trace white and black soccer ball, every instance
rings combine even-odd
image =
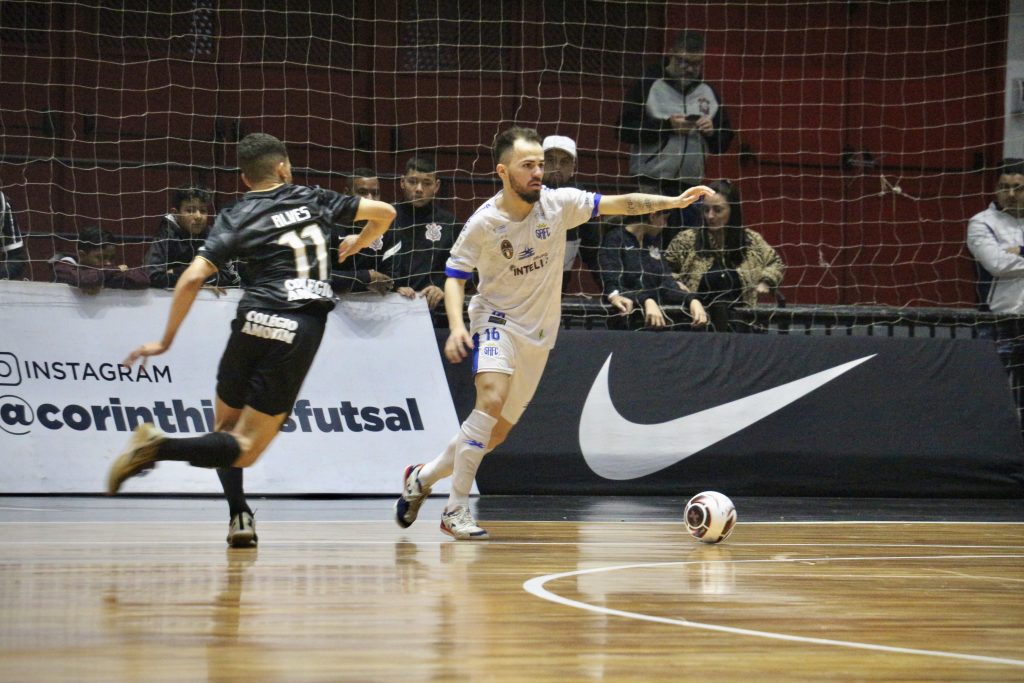
[[[705,491],[693,496],[688,502],[685,509],[684,521],[689,532],[693,537],[702,542],[711,544],[723,541],[730,535],[735,526],[737,516],[735,506],[727,496],[715,491]]]

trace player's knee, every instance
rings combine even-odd
[[[232,432],[232,434],[238,443],[239,449],[239,456],[235,463],[235,467],[247,467],[253,464],[258,459],[261,449],[254,448],[253,440],[247,436]]]
[[[476,409],[486,413],[491,416],[496,418],[500,417],[505,398],[500,392],[491,390],[485,390],[478,393],[476,404]]]

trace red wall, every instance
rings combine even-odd
[[[739,179],[747,222],[777,246],[788,266],[783,292],[794,303],[972,305],[973,271],[963,246],[966,219],[986,206],[995,178],[981,169],[994,166],[1001,152],[1007,14],[1005,3],[785,3],[775,2],[643,4],[644,24],[633,24],[639,5],[595,2],[569,6],[512,2],[479,4],[480,24],[459,24],[460,45],[429,37],[453,24],[429,20],[451,3],[416,3],[419,20],[409,21],[410,3],[311,3],[310,8],[334,7],[331,13],[279,11],[253,12],[254,2],[217,3],[215,53],[197,58],[181,47],[180,14],[170,15],[169,40],[115,40],[110,11],[61,2],[40,4],[47,38],[0,41],[0,123],[3,129],[0,183],[18,209],[35,260],[67,245],[51,236],[90,222],[127,236],[150,235],[168,205],[168,190],[194,176],[214,186],[221,205],[241,191],[232,166],[233,125],[274,133],[289,143],[294,165],[315,170],[296,179],[341,188],[340,173],[357,165],[373,166],[385,177],[399,172],[415,149],[435,149],[445,181],[444,199],[462,219],[494,189],[488,146],[493,134],[512,121],[577,138],[581,183],[609,193],[628,188],[626,149],[614,136],[622,92],[678,27],[701,28],[707,37],[706,77],[720,91],[738,134],[729,154],[712,158],[707,175]],[[472,41],[498,35],[501,41],[480,48],[480,63],[461,71],[416,70],[410,30],[424,43],[441,42],[438,59],[474,57]],[[603,40],[622,62],[613,74],[601,66]],[[870,152],[874,165],[844,165],[846,150]],[[52,138],[40,125],[47,110],[60,113]],[[385,199],[398,199],[397,184],[384,181]],[[884,182],[901,186],[902,195],[883,192]],[[573,48],[587,48],[581,63],[573,62]],[[290,34],[285,45],[264,36]],[[329,60],[313,51],[330,44]],[[141,258],[141,248],[130,248],[129,258]],[[268,11],[286,6],[266,0]],[[114,18],[131,23],[128,12]]]

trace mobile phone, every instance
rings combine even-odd
[[[695,122],[697,121],[701,118],[700,115],[694,114],[690,114],[685,117],[685,120],[691,122]]]

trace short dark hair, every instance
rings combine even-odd
[[[349,179],[353,180],[357,178],[374,178],[378,177],[377,172],[367,167],[358,167],[353,169],[349,175]]]
[[[542,140],[536,130],[532,128],[513,126],[501,132],[495,136],[492,149],[492,155],[495,165],[501,163],[504,156],[514,145],[516,140],[521,139],[530,142],[534,142],[541,146]]]
[[[436,164],[434,160],[428,157],[421,155],[412,156],[406,163],[405,168],[405,173],[412,171],[423,173],[436,173]]]
[[[78,229],[78,240],[77,247],[80,252],[92,252],[100,250],[105,246],[113,243],[112,237],[109,233],[98,226],[87,226]]]
[[[673,40],[672,47],[673,51],[684,51],[688,53],[703,53],[705,49],[705,42],[703,34],[697,31],[683,30],[676,34]]]
[[[273,178],[275,168],[279,163],[288,159],[287,149],[283,143],[274,136],[263,133],[251,133],[238,142],[237,151],[237,163],[242,173],[252,182],[257,182]]]
[[[176,188],[173,192],[173,206],[178,209],[187,201],[195,199],[199,200],[205,204],[209,204],[212,198],[212,194],[207,188],[197,185],[186,185]]]
[[[1014,158],[1005,158],[1000,162],[999,175],[1024,175],[1024,159]]]
[[[650,224],[656,215],[661,214],[668,215],[671,210],[661,210],[645,214],[633,215],[617,215],[606,218],[606,222],[615,225],[619,225],[623,226],[641,224]]]

